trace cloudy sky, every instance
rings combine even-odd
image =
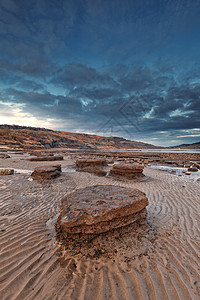
[[[0,124],[11,124],[28,125],[66,131],[91,133],[110,136],[122,136],[130,139],[148,142],[158,145],[174,145],[200,141],[200,0],[57,0],[0,0]]]

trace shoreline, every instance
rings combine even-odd
[[[61,176],[46,184],[28,180],[29,175],[23,174],[16,174],[8,176],[0,176],[0,275],[0,299],[7,299],[93,299],[94,293],[96,299],[179,299],[192,300],[197,299],[200,291],[199,280],[200,280],[199,255],[200,248],[198,243],[199,235],[199,191],[200,183],[165,172],[145,167],[144,173],[148,180],[140,181],[135,180],[121,181],[106,177],[99,177],[89,173],[81,172],[64,172]],[[61,200],[65,195],[74,191],[78,188],[96,185],[97,184],[109,184],[138,189],[146,193],[150,203],[147,209],[147,221],[150,227],[154,229],[151,241],[143,237],[137,240],[137,250],[134,254],[132,241],[126,249],[126,242],[135,240],[131,232],[122,234],[123,239],[117,245],[115,241],[109,241],[108,246],[115,242],[115,246],[122,246],[118,253],[110,259],[105,257],[93,258],[82,258],[78,255],[71,256],[62,252],[56,240],[55,223],[59,214]],[[15,161],[15,165],[22,169],[28,167],[33,170],[35,166],[42,163],[20,160],[21,155],[13,158],[0,161],[1,165],[11,165]],[[63,167],[73,166],[73,158],[67,157],[61,163]],[[48,165],[52,162],[43,162]],[[148,248],[142,252],[143,247]]]

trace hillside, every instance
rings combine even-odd
[[[189,149],[200,149],[200,142],[195,142],[197,143],[187,144],[183,144],[173,147],[174,148]]]
[[[72,133],[60,131],[55,131],[43,128],[28,127],[24,126],[12,125],[0,125],[0,148],[27,149],[38,149],[61,148],[80,148],[103,149],[110,149],[114,148],[121,149],[130,149],[134,148],[141,149],[145,149],[149,148],[153,149],[159,148],[150,144],[128,140],[120,137],[105,137],[94,135],[85,134],[79,133]]]

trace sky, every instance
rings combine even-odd
[[[118,136],[133,140],[141,141],[163,146],[200,142],[200,0],[60,0],[0,0],[0,124],[14,124],[47,128],[72,132],[79,132],[109,136]]]

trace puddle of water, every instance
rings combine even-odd
[[[18,169],[14,169],[14,172],[17,174],[25,174],[32,175],[30,174],[34,171],[28,170]]]
[[[14,169],[14,173],[17,174],[26,174],[31,175],[32,171],[30,170],[19,169],[11,168],[0,168],[1,169]]]
[[[18,174],[31,175],[33,171],[29,170],[19,169],[14,169],[14,174]],[[33,178],[30,177],[26,180],[30,181],[33,181]],[[2,168],[0,168],[0,169],[4,169]]]
[[[76,169],[75,168],[65,167],[63,168],[62,166],[62,172],[76,172]]]
[[[31,175],[33,171],[31,170],[20,169],[12,168],[0,168],[1,169],[14,169],[14,173],[17,174],[24,174]],[[76,169],[68,167],[64,167],[63,169],[62,167],[62,172],[76,172]]]
[[[150,168],[160,170],[166,171],[173,174],[178,175],[180,175],[184,177],[184,178],[188,178],[193,180],[196,181],[197,181],[198,178],[200,178],[200,170],[197,171],[199,172],[189,172],[191,173],[190,175],[186,175],[186,174],[182,172],[184,171],[188,171],[188,168],[180,167],[169,166],[159,165],[151,165],[151,166],[147,168]]]

